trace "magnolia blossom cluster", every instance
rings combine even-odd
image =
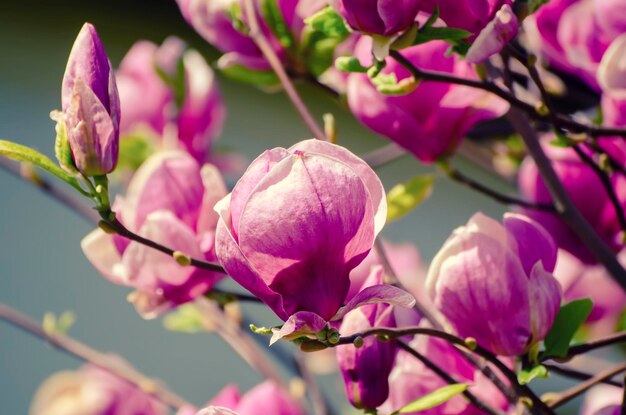
[[[552,328],[563,301],[590,296],[596,301],[587,325],[598,333],[611,332],[619,322],[626,299],[574,233],[554,212],[534,209],[506,213],[500,221],[478,212],[451,233],[426,271],[414,246],[374,245],[388,218],[386,189],[372,167],[343,146],[312,138],[289,147],[268,149],[256,158],[230,190],[214,164],[210,146],[223,126],[225,111],[212,70],[200,55],[172,37],[159,46],[144,40],[133,46],[114,73],[93,25],[84,25],[71,52],[62,86],[62,111],[54,115],[57,121],[57,156],[63,169],[92,185],[103,221],[80,244],[89,261],[108,281],[134,289],[128,298],[144,318],[154,318],[209,294],[223,278],[229,278],[267,306],[284,323],[271,329],[271,342],[290,339],[304,350],[334,348],[348,402],[369,413],[394,414],[402,407],[451,383],[431,366],[435,365],[497,411],[514,414],[515,403],[466,354],[478,346],[514,372],[517,358],[538,363],[535,353]],[[480,122],[498,118],[510,109],[507,101],[467,84],[481,80],[477,67],[516,37],[519,23],[509,0],[330,1],[332,10],[354,31],[330,47],[332,56],[349,49],[360,69],[334,78],[355,117],[370,129],[392,140],[427,165],[452,156],[465,136]],[[269,14],[267,2],[178,0],[182,15],[204,38],[224,53],[218,64],[225,72],[273,81],[267,57],[248,30],[253,18],[278,60],[296,76],[319,75],[330,68],[314,69],[308,63],[312,18],[330,12],[324,1],[277,0]],[[626,126],[626,38],[616,10],[624,9],[618,2],[570,1],[552,1],[525,22],[528,40],[549,61],[601,91],[605,126]],[[32,415],[67,413],[96,415],[165,414],[165,409],[146,392],[100,368],[88,367],[54,376],[43,385],[33,402]],[[626,177],[613,172],[607,177],[614,194],[575,149],[555,147],[547,135],[542,145],[556,173],[577,208],[612,250],[622,251],[625,239],[614,200],[626,208]],[[305,415],[300,401],[269,380],[243,395],[232,385],[201,407],[181,407],[177,415]],[[158,150],[143,158],[110,206],[101,199],[107,174],[116,168],[120,143],[139,133],[156,140]],[[552,203],[552,197],[533,158],[521,163],[518,188],[529,203]],[[580,152],[592,158],[600,150],[608,163],[626,168],[624,139],[606,136],[580,145]],[[429,328],[437,324],[466,345],[467,352],[443,340],[422,336],[367,336],[368,329]],[[470,414],[484,413],[458,395],[423,413]],[[419,33],[461,33],[463,38],[401,44],[405,35]],[[465,85],[418,79],[419,71],[466,80]],[[586,403],[584,414],[601,414],[616,408],[615,402]],[[581,31],[574,30],[573,20],[585,18]],[[512,380],[498,375],[498,383],[509,387]],[[381,43],[389,49],[384,56],[378,54]],[[402,87],[389,93],[384,84]],[[212,263],[212,270],[192,265]]]

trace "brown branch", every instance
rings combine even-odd
[[[550,122],[550,116],[539,114],[534,106],[519,99],[511,93],[503,89],[495,83],[488,81],[484,81],[462,78],[446,73],[421,69],[416,67],[398,51],[391,51],[390,54],[394,59],[402,65],[418,80],[422,79],[428,81],[447,83],[462,85],[486,91],[491,93],[509,102],[512,106],[524,112],[529,116],[538,121],[546,122]],[[626,137],[626,129],[602,127],[580,123],[567,116],[560,114],[555,115],[559,127],[578,133],[585,133],[591,137],[610,136],[617,136]]]
[[[43,177],[39,176],[34,166],[24,163],[14,162],[3,157],[0,157],[0,167],[14,176],[28,182],[45,194],[60,203],[68,207],[89,223],[94,224],[98,222],[98,216],[97,212],[67,193],[59,189],[54,185]]]
[[[311,114],[296,90],[280,60],[264,35],[259,24],[254,4],[254,0],[245,0],[244,4],[247,20],[249,27],[249,35],[259,48],[266,59],[276,74],[293,105],[315,138],[328,141],[324,133]]]
[[[111,220],[103,220],[101,221],[109,230],[114,231],[121,236],[159,251],[173,257],[176,251],[170,248],[145,238],[129,230],[120,222],[115,218]],[[225,269],[219,264],[206,261],[194,258],[189,258],[189,265],[210,271],[222,273],[226,273]],[[104,216],[108,216],[106,213]]]
[[[587,380],[594,377],[596,375],[591,374],[565,366],[557,365],[546,364],[542,364],[550,371],[558,374],[562,376],[580,380]],[[624,387],[624,383],[616,381],[609,379],[605,379],[600,383],[602,383],[622,388]]]
[[[560,407],[578,396],[584,393],[592,387],[606,380],[611,378],[620,373],[626,371],[626,363],[623,363],[615,367],[604,370],[591,378],[572,388],[560,393],[554,395],[550,395],[549,402],[549,406],[554,409]]]
[[[441,168],[447,176],[450,179],[466,186],[502,204],[519,206],[530,209],[551,212],[556,212],[554,205],[547,203],[536,203],[521,199],[516,197],[503,194],[467,176],[452,166],[448,164]]]
[[[118,361],[107,354],[98,351],[66,335],[48,333],[36,322],[25,315],[4,304],[0,304],[0,319],[34,336],[44,340],[54,347],[70,355],[95,365],[129,382],[173,409],[179,409],[190,404],[173,392],[169,390],[158,381],[148,377],[130,366],[120,366]]]
[[[410,354],[421,362],[443,380],[449,384],[455,384],[459,383],[447,373],[433,362],[407,344],[399,340],[397,342],[398,347]],[[488,414],[495,415],[504,415],[504,413],[494,408],[487,403],[481,400],[468,390],[464,390],[463,394],[472,405]]]

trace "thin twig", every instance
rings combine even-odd
[[[536,133],[530,126],[528,117],[522,112],[512,107],[508,116],[511,123],[520,134],[544,181],[553,199],[555,207],[561,218],[587,247],[598,261],[603,264],[619,285],[626,291],[626,271],[619,262],[613,252],[597,234],[575,206],[567,193],[540,144]]]
[[[621,343],[626,343],[626,331],[622,331],[617,333],[598,339],[590,341],[586,343],[570,347],[566,358],[570,359],[578,355],[584,354],[590,351]]]
[[[71,209],[81,217],[91,224],[98,223],[98,213],[85,204],[61,190],[44,178],[39,175],[36,170],[25,170],[25,168],[32,169],[36,167],[23,163],[15,162],[0,156],[0,167],[16,177],[29,182],[39,190],[58,202],[65,205]]]
[[[581,160],[592,169],[601,182],[616,212],[617,218],[623,233],[626,232],[626,217],[621,203],[611,182],[611,179],[605,171],[588,155],[581,149],[579,145],[572,145],[573,149]]]
[[[208,329],[213,329],[244,361],[265,378],[270,380],[286,389],[286,385],[275,367],[269,362],[261,348],[254,342],[248,334],[241,329],[239,325],[225,314],[216,303],[207,300],[201,297],[196,300],[196,304],[202,313],[202,316],[206,319],[205,324]]]
[[[593,171],[601,182],[615,209],[620,226],[623,232],[626,232],[626,218],[624,211],[611,182],[609,175],[589,156],[585,152],[578,144],[571,146],[582,162],[589,166]],[[507,48],[528,71],[531,78],[538,88],[545,104],[548,109],[551,122],[553,127],[557,132],[560,130],[558,120],[556,116],[557,113],[551,98],[544,85],[533,61],[528,59],[524,59],[514,48]],[[504,55],[505,62],[509,61]]]
[[[98,351],[64,334],[48,333],[42,328],[40,324],[14,309],[4,304],[0,304],[0,318],[17,328],[46,341],[54,347],[70,355],[95,365],[127,381],[148,394],[154,397],[166,405],[174,409],[179,409],[190,404],[173,392],[169,390],[158,381],[148,377],[130,366],[121,366],[118,361],[107,354]]]
[[[615,367],[607,369],[601,372],[584,382],[572,388],[560,393],[554,395],[550,395],[549,406],[554,409],[561,406],[587,391],[592,387],[602,382],[607,379],[609,379],[622,372],[626,371],[626,363],[623,363]]]
[[[394,143],[391,143],[384,146],[366,153],[362,154],[361,157],[368,165],[374,169],[379,168],[390,163],[407,154],[407,151],[402,148],[398,145]]]
[[[276,74],[292,103],[295,108],[315,138],[322,140],[327,140],[323,131],[317,123],[302,100],[292,83],[280,60],[264,35],[259,24],[254,4],[254,0],[244,0],[245,12],[249,28],[249,35],[256,44]]]
[[[565,366],[557,365],[545,364],[544,362],[543,366],[550,370],[548,371],[554,372],[562,376],[574,379],[583,380],[587,380],[592,378],[596,375],[591,374]],[[616,381],[610,379],[606,379],[601,382],[602,383],[622,388],[624,387],[624,383]]]
[[[549,122],[550,120],[548,115],[539,114],[534,106],[519,99],[493,82],[462,78],[446,73],[421,69],[416,67],[398,51],[391,51],[389,55],[403,66],[418,80],[422,79],[428,81],[447,83],[461,85],[483,90],[491,93],[509,102],[512,106],[524,112],[529,116],[538,121]],[[558,113],[556,116],[560,128],[565,128],[577,133],[584,133],[592,137],[609,136],[617,136],[626,137],[626,129],[605,127],[600,127],[592,125],[579,123],[567,116]]]
[[[433,362],[404,342],[398,339],[397,343],[398,347],[410,354],[421,362],[443,380],[449,384],[455,384],[459,383],[451,376]],[[464,390],[463,394],[472,405],[488,414],[495,415],[504,415],[504,413],[494,408],[487,403],[481,400],[468,390]]]
[[[502,204],[520,206],[530,209],[551,212],[556,212],[554,205],[547,203],[538,203],[532,202],[504,194],[497,191],[467,176],[452,166],[448,164],[441,168],[447,176],[452,180],[464,185]]]
[[[312,413],[315,415],[329,415],[329,408],[325,399],[314,376],[308,368],[305,356],[300,352],[296,351],[294,355],[294,360],[299,367],[299,371],[306,386],[306,391],[311,400]]]
[[[205,295],[210,299],[213,295],[226,297],[228,300],[232,299],[240,302],[259,303],[263,303],[261,299],[253,295],[236,292],[225,290],[215,287]]]
[[[120,222],[115,218],[111,220],[103,220],[106,226],[113,230],[119,235],[131,240],[159,251],[173,257],[176,251],[170,248],[153,241],[145,238],[129,230]],[[194,258],[189,258],[189,264],[194,267],[220,273],[226,273],[225,269],[219,264],[206,261]]]

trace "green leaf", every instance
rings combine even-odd
[[[556,138],[550,141],[549,144],[556,147],[562,148],[566,148],[570,146],[571,144],[571,140],[570,140],[563,134],[559,132],[556,133]]]
[[[242,65],[228,65],[220,68],[223,74],[232,79],[249,84],[261,86],[274,86],[280,84],[279,79],[273,71],[256,71],[248,68]]]
[[[533,380],[537,378],[546,378],[550,375],[546,367],[542,365],[538,365],[528,369],[522,370],[518,375],[518,380],[521,385],[524,385],[529,383]]]
[[[276,0],[263,0],[261,7],[261,12],[265,21],[282,46],[286,49],[291,49],[295,46],[295,42],[291,32],[284,19]]]
[[[528,3],[528,8],[530,13],[534,13],[541,7],[546,4],[550,0],[529,0]]]
[[[75,322],[76,318],[74,313],[70,311],[64,311],[58,318],[54,313],[50,312],[45,313],[43,321],[42,326],[44,330],[48,335],[63,334],[67,333],[67,332]]]
[[[541,358],[554,357],[562,358],[566,357],[572,340],[577,331],[587,319],[593,307],[593,302],[588,298],[573,301],[561,307],[549,332],[544,340],[544,351]]]
[[[156,148],[156,144],[153,140],[138,134],[121,137],[119,145],[120,145],[119,153],[118,168],[127,168],[133,171],[137,170],[149,156],[155,152]]]
[[[174,95],[176,105],[178,109],[182,108],[185,98],[186,90],[185,86],[186,82],[184,60],[182,56],[177,62],[174,74],[170,74],[161,67],[156,64],[153,67],[161,79],[172,91]]]
[[[339,70],[343,72],[350,72],[366,73],[368,70],[368,68],[363,66],[357,58],[352,56],[340,56],[335,61],[335,67]]]
[[[451,384],[426,395],[408,404],[396,411],[394,411],[392,415],[398,414],[402,414],[420,411],[436,407],[444,403],[467,390],[469,385],[465,384]]]
[[[8,141],[0,140],[0,155],[16,161],[31,163],[47,171],[75,188],[84,194],[84,190],[80,186],[76,178],[61,168],[46,156],[28,147]]]
[[[305,20],[305,23],[311,26],[315,30],[322,33],[327,37],[339,38],[344,39],[348,36],[350,32],[343,19],[332,7],[328,6]]]
[[[394,186],[387,194],[388,211],[387,218],[388,222],[395,220],[403,216],[419,205],[431,195],[435,178],[433,175],[417,176],[405,183]]]
[[[425,27],[418,31],[418,32],[412,45],[416,45],[428,42],[434,40],[441,40],[456,44],[456,42],[468,37],[472,34],[462,29],[447,27]]]
[[[166,315],[163,320],[163,324],[166,329],[172,331],[190,334],[206,331],[203,322],[203,317],[201,311],[193,304],[189,303],[178,307],[176,310]]]

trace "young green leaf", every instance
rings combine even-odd
[[[518,380],[521,385],[524,385],[529,383],[533,380],[537,378],[546,378],[550,375],[546,367],[542,365],[538,365],[529,369],[523,370],[518,374]]]
[[[561,307],[548,334],[544,340],[544,345],[545,349],[541,358],[552,357],[562,358],[567,356],[570,344],[577,331],[582,325],[590,314],[593,307],[593,302],[588,298],[573,301]]]
[[[328,37],[344,39],[349,35],[349,30],[343,19],[332,7],[328,6],[305,20],[305,23],[311,26],[315,30],[321,32]]]
[[[417,176],[405,183],[394,186],[387,194],[388,211],[387,220],[389,222],[395,220],[403,216],[419,205],[431,195],[435,178],[433,175]]]
[[[276,0],[263,0],[261,7],[261,11],[265,22],[284,48],[289,49],[293,48],[295,44],[292,34],[282,15],[282,14]]]
[[[270,70],[266,71],[259,71],[250,69],[242,65],[230,65],[221,68],[222,73],[232,79],[249,84],[261,86],[272,86],[279,85],[280,81],[274,72]]]
[[[31,163],[47,171],[63,181],[69,184],[84,194],[84,190],[80,186],[76,178],[62,169],[46,156],[28,147],[8,141],[0,140],[0,155],[16,161]]]
[[[409,413],[433,408],[444,403],[467,390],[469,385],[465,384],[452,384],[434,391],[406,405],[400,409],[392,413],[392,415]]]
[[[203,319],[202,314],[194,304],[186,304],[179,307],[174,311],[166,315],[163,320],[163,325],[167,330],[191,334],[201,332],[206,330],[203,324]]]

